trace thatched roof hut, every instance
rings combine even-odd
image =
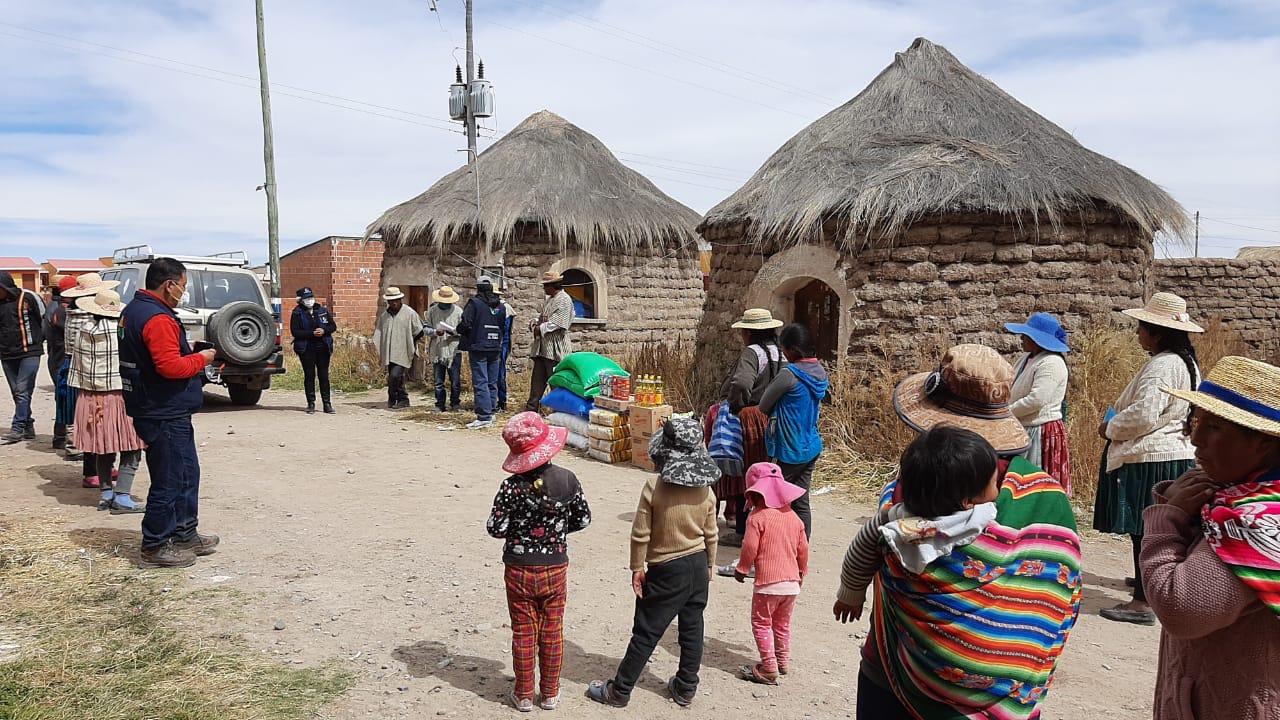
[[[1072,136],[961,63],[944,48],[921,38],[904,51],[859,94],[790,138],[740,189],[708,212],[697,230],[714,245],[712,280],[698,346],[709,348],[698,369],[713,373],[728,358],[719,347],[734,345],[724,329],[746,304],[772,307],[776,314],[811,325],[819,335],[820,350],[827,358],[904,350],[923,333],[942,333],[953,339],[1009,345],[1000,325],[1039,309],[1058,314],[1069,323],[1141,299],[1156,232],[1183,234],[1187,213],[1167,193],[1132,170],[1082,146]]]
[[[696,235],[697,213],[665,194],[642,175],[623,165],[599,139],[555,114],[544,110],[532,115],[482,153],[475,163],[451,172],[420,195],[390,208],[368,226],[367,235],[380,234],[386,245],[382,283],[409,289],[410,305],[446,283],[466,294],[482,270],[499,277],[509,298],[525,318],[535,317],[543,306],[539,276],[548,269],[564,273],[584,315],[573,327],[576,347],[618,353],[650,339],[692,339],[701,311],[703,294]],[[515,357],[529,340],[526,322],[516,322]]]
[[[1280,261],[1280,247],[1272,246],[1252,246],[1239,248],[1235,259],[1245,260],[1266,261]]]

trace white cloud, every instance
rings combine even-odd
[[[497,89],[499,116],[489,123],[504,132],[537,109],[550,108],[594,134],[673,196],[701,212],[723,199],[796,131],[859,91],[917,35],[927,36],[1098,151],[1124,162],[1170,190],[1188,208],[1222,220],[1280,230],[1280,101],[1273,86],[1258,80],[1280,76],[1280,26],[1270,5],[1238,5],[1199,24],[1186,8],[1158,3],[936,3],[704,1],[605,2],[566,13],[568,0],[512,0],[497,11],[487,2],[476,8],[477,48]],[[259,259],[266,253],[263,175],[252,8],[242,3],[190,3],[176,13],[166,6],[0,1],[0,17],[9,23],[247,76],[241,79],[134,55],[126,62],[102,56],[107,51],[53,38],[0,26],[0,87],[11,101],[0,122],[24,108],[59,107],[120,130],[99,136],[26,136],[9,154],[33,156],[61,172],[35,172],[20,164],[0,164],[0,226],[4,251],[38,254],[52,242],[98,256],[115,243],[151,242],[182,253],[242,246]],[[461,0],[442,0],[438,19],[421,0],[278,2],[266,5],[271,80],[415,113],[414,122],[447,127],[446,97],[462,32]],[[386,207],[413,196],[464,161],[462,135],[288,97],[281,86],[273,94],[282,242],[286,250],[327,234],[358,233]],[[1280,234],[1217,225],[1215,236],[1280,243]],[[1209,252],[1229,255],[1240,242],[1220,240]],[[88,239],[61,223],[94,225]],[[1220,26],[1237,15],[1250,21],[1237,28]],[[50,234],[36,243],[32,222]]]

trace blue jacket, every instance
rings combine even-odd
[[[157,298],[146,292],[138,292],[125,307],[119,322],[120,352],[120,369],[127,414],[134,419],[167,420],[188,417],[200,409],[203,400],[201,374],[184,379],[165,378],[158,373],[150,351],[143,338],[143,329],[149,321],[161,315],[168,315],[179,327],[179,347],[184,356],[193,353],[176,313]]]
[[[790,464],[803,464],[814,460],[823,450],[823,442],[818,430],[819,407],[830,383],[824,370],[819,363],[798,362],[787,366],[766,391],[760,407],[771,417],[765,439],[767,454],[779,462]],[[766,400],[771,400],[771,390],[774,386],[790,388],[766,411]]]
[[[494,295],[490,301],[481,295],[477,295],[469,300],[464,310],[460,331],[462,335],[459,349],[474,352],[501,352],[506,317],[505,309]]]
[[[333,345],[332,334],[337,328],[330,311],[323,306],[317,303],[309,310],[299,302],[292,311],[290,326],[294,352],[300,355],[311,347],[322,345],[331,353]],[[317,327],[324,328],[324,335],[317,338],[312,334]]]

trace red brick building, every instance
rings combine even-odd
[[[298,289],[305,286],[311,287],[319,302],[327,306],[333,314],[340,329],[371,334],[380,304],[379,295],[384,244],[375,238],[362,243],[359,237],[329,236],[295,250],[281,257],[281,279],[283,311],[287,314],[291,309]]]

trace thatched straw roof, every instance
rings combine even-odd
[[[751,238],[768,237],[791,243],[819,241],[824,220],[837,220],[846,244],[857,230],[885,240],[924,216],[952,212],[993,212],[1057,226],[1074,210],[1108,207],[1128,217],[1147,234],[1162,230],[1181,235],[1186,227],[1186,211],[1160,188],[1133,171],[1080,145],[1072,136],[962,64],[944,48],[920,37],[853,99],[811,124],[784,144],[744,186],[709,212],[700,228],[749,221]]]
[[[1268,246],[1254,247],[1243,247],[1238,250],[1236,257],[1237,259],[1269,261],[1280,261],[1280,247]]]
[[[477,214],[477,179],[470,165],[446,175],[423,194],[393,207],[368,226],[366,236],[380,233],[389,246],[424,245],[444,246],[458,238],[474,238],[478,229],[491,248],[505,249],[521,224],[539,224],[565,249],[574,241],[584,249],[632,250],[640,246],[661,246],[669,241],[692,242],[699,214],[666,195],[645,177],[622,164],[597,138],[548,110],[536,112],[478,156],[480,210]]]

